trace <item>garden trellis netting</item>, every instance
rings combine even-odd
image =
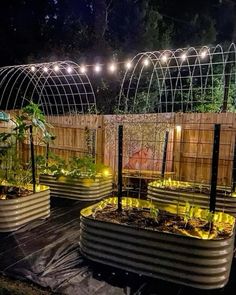
[[[4,110],[15,109],[20,109],[29,103],[29,101],[39,104],[42,110],[45,115],[64,115],[92,113],[96,113],[96,103],[93,89],[89,79],[85,73],[81,73],[79,65],[71,61],[59,61],[55,62],[9,66],[0,68],[0,109]]]
[[[127,68],[121,86],[118,105],[118,111],[121,113],[145,113],[156,112],[160,113],[171,112],[218,112],[230,110],[235,110],[236,78],[236,73],[235,69],[236,61],[236,47],[233,43],[226,48],[219,45],[212,47],[204,46],[200,48],[196,48],[192,47],[174,50],[167,50],[139,53],[130,62],[131,67]]]

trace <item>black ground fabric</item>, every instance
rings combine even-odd
[[[45,220],[39,220],[32,222],[13,233],[0,233],[0,270],[2,274],[14,278],[33,282],[43,287],[48,287],[57,294],[96,295],[120,295],[124,294],[129,295],[164,295],[168,294],[179,295],[193,295],[197,294],[202,295],[214,294],[225,295],[236,295],[236,259],[234,258],[229,282],[224,289],[207,291],[195,289],[145,277],[90,262],[85,259],[81,256],[79,245],[80,233],[80,210],[92,203],[81,203],[81,202],[57,198],[52,201],[51,208],[51,217]]]

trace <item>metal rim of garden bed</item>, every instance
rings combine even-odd
[[[54,62],[40,63],[10,66],[0,67],[0,109],[4,110],[15,109],[20,109],[26,105],[31,101],[40,105],[44,114],[47,115],[69,115],[74,114],[97,113],[95,94],[91,83],[87,75],[81,71],[80,67],[77,63],[70,61],[58,61]]]
[[[235,108],[235,103],[232,92],[235,93],[236,71],[236,45],[232,43],[226,48],[218,44],[213,47],[204,46],[197,48],[192,47],[173,50],[168,50],[138,53],[130,62],[130,66],[125,72],[121,86],[118,104],[118,112],[127,113],[145,113],[156,112],[160,113],[171,112],[201,112],[200,105],[204,104],[211,105],[211,112],[225,111],[230,108],[226,101],[229,95],[231,100],[231,110]]]

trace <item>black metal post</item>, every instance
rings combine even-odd
[[[227,58],[226,63],[224,77],[224,92],[223,99],[222,112],[226,112],[227,110],[228,101],[230,85],[231,76],[234,59],[234,55],[233,55],[229,53]]]
[[[48,168],[49,154],[49,142],[47,142],[46,145],[46,168]]]
[[[30,142],[31,158],[31,162],[32,168],[31,166],[32,172],[32,177],[33,191],[35,194],[36,188],[35,190],[36,186],[36,182],[35,169],[35,163],[34,150],[33,133],[33,128],[31,124],[29,128],[30,132]]]
[[[165,135],[164,146],[163,151],[162,166],[161,175],[161,179],[164,179],[165,172],[166,166],[167,151],[168,141],[169,135],[169,131],[166,131]]]
[[[233,164],[232,175],[232,192],[235,192],[236,184],[236,139],[235,137],[234,152]]]
[[[220,129],[221,125],[219,124],[215,124],[214,133],[213,151],[212,156],[211,175],[211,184],[210,199],[210,203],[209,210],[214,213],[215,212],[216,198],[217,185],[218,167],[219,157],[220,137]]]
[[[122,171],[123,153],[123,125],[119,125],[118,128],[118,211],[122,211]]]

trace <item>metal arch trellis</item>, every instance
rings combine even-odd
[[[129,63],[133,66],[127,69],[124,75],[120,90],[118,106],[118,111],[124,113],[147,113],[156,112],[160,113],[171,112],[208,112],[235,111],[236,83],[236,45],[233,43],[226,48],[218,44],[213,47],[209,47],[205,46],[197,48],[192,47],[173,50],[168,50],[138,53]]]
[[[15,109],[20,109],[31,101],[38,103],[41,107],[45,115],[64,115],[92,113],[97,113],[95,96],[93,88],[87,75],[80,72],[80,66],[74,62],[70,61],[58,61],[45,63],[8,66],[0,68],[0,109],[4,110]]]

